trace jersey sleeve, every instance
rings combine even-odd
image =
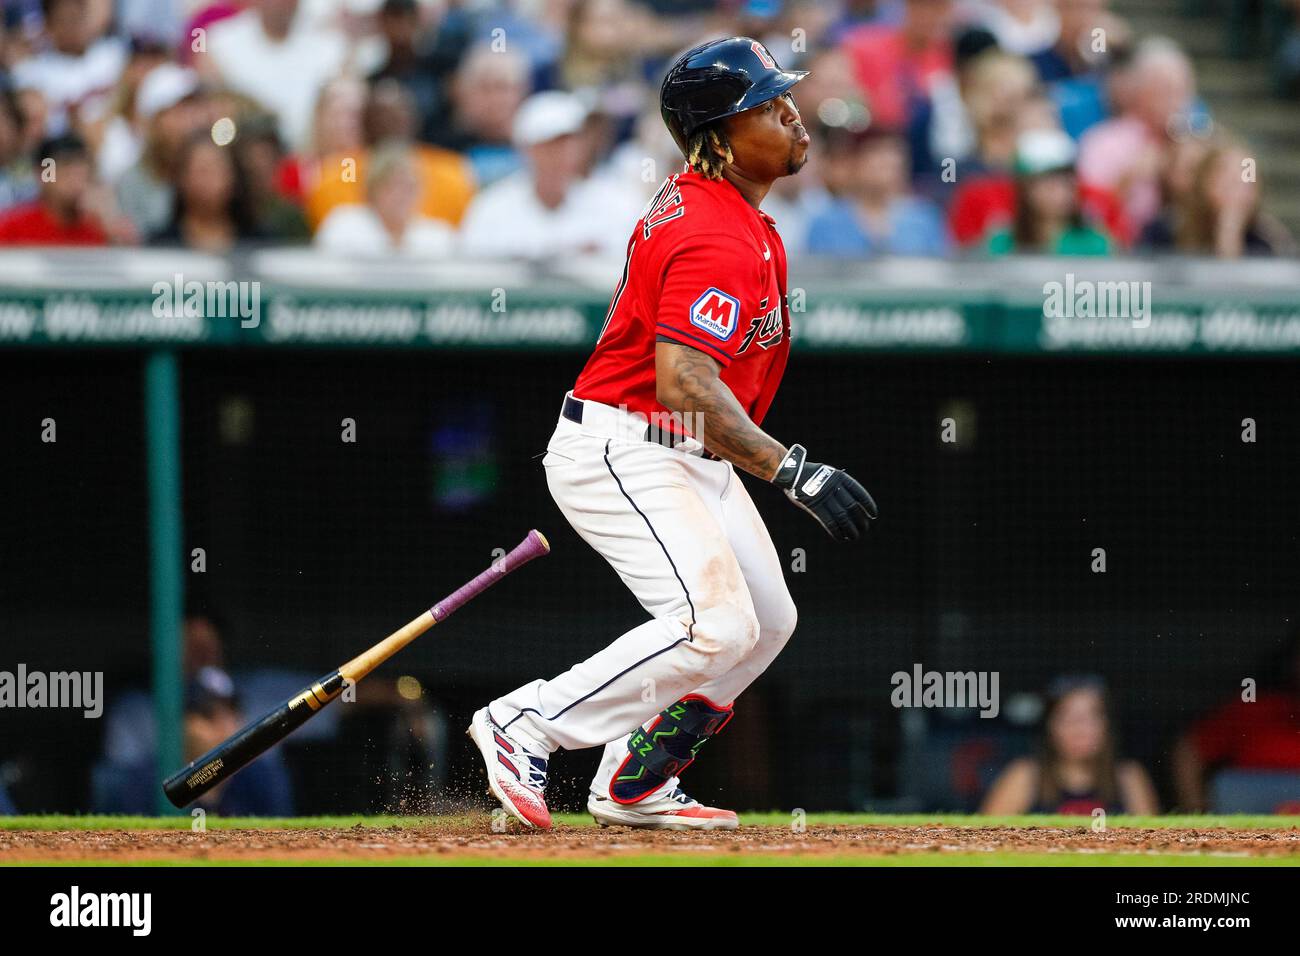
[[[688,238],[667,257],[663,269],[655,321],[655,335],[699,349],[725,367],[731,362],[744,337],[742,326],[748,317],[757,314],[757,300],[761,287],[756,253],[738,238],[725,235],[701,235]]]

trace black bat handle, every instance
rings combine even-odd
[[[284,703],[244,726],[240,731],[165,780],[162,788],[173,806],[182,808],[205,794],[247,765],[272,746],[296,730],[342,691],[345,682],[339,671],[334,671]]]

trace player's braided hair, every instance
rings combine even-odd
[[[722,180],[722,172],[726,165],[733,162],[733,155],[725,134],[717,124],[712,124],[695,131],[688,140],[686,153],[688,165],[706,178],[712,180]]]

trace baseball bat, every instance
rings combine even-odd
[[[522,542],[480,574],[407,624],[269,712],[247,724],[233,735],[164,781],[163,788],[172,805],[182,808],[228,779],[276,743],[282,740],[338,696],[348,682],[357,682],[414,640],[515,569],[550,550],[546,538],[535,529],[529,532]]]

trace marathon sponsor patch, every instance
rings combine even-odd
[[[728,340],[737,329],[740,304],[738,299],[716,288],[711,287],[692,304],[690,311],[690,324],[723,341]]]

